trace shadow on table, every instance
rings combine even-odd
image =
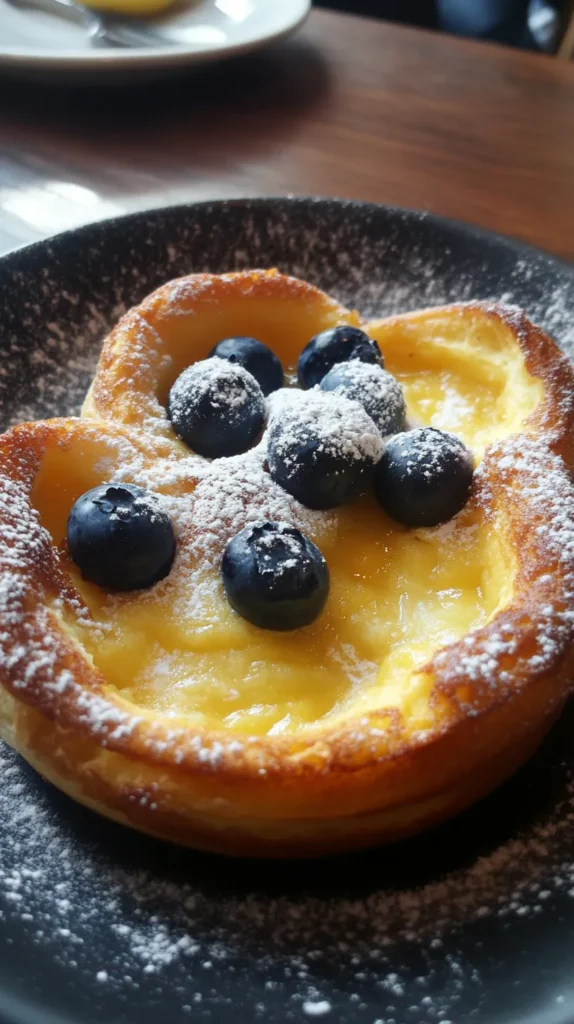
[[[152,146],[157,146],[167,135],[176,154],[201,142],[203,148],[233,152],[265,149],[326,99],[331,89],[330,71],[323,55],[310,43],[294,40],[258,53],[162,78],[120,82],[103,80],[59,82],[31,81],[14,83],[1,78],[2,100],[0,122],[6,142],[16,145],[23,135],[29,147],[40,153],[48,141],[56,139],[72,152],[81,148],[87,153],[113,142],[121,153],[133,143],[141,146],[142,134],[153,136]],[[31,136],[31,129],[37,129],[37,137]],[[105,154],[113,161],[113,151]],[[59,156],[66,159],[66,149]]]

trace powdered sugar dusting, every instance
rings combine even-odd
[[[392,452],[390,459],[391,464],[398,459],[407,476],[417,472],[429,477],[435,474],[444,467],[446,459],[457,461],[466,466],[469,455],[463,444],[456,436],[444,432],[439,435],[432,428],[418,428],[417,429],[395,435],[392,440],[392,445],[387,448],[388,452]]]
[[[57,705],[62,693],[73,693],[82,720],[88,723],[105,745],[106,736],[132,732],[139,719],[111,705],[96,693],[82,688],[68,669],[59,666],[57,644],[49,629],[53,626],[49,605],[56,609],[58,602],[53,602],[51,593],[45,592],[45,604],[39,599],[36,578],[38,567],[47,570],[50,566],[55,574],[59,574],[59,560],[48,533],[41,525],[38,514],[29,502],[26,473],[23,482],[15,481],[4,473],[0,473],[0,514],[3,526],[0,538],[0,613],[3,627],[0,631],[0,663],[16,691],[33,691],[41,687],[48,707]],[[64,597],[59,599],[60,606],[86,625],[88,621],[86,610],[76,597],[70,597],[61,579]]]
[[[370,364],[357,360],[352,360],[345,364],[336,364],[321,382],[321,389],[339,393],[352,400],[359,402],[374,422],[384,437],[404,428],[406,413],[405,400],[401,386],[396,378],[376,364]]]
[[[246,405],[255,399],[262,400],[261,389],[251,374],[240,365],[214,357],[193,364],[184,371],[173,386],[170,393],[170,408],[172,416],[184,415],[189,402],[199,404],[205,397],[209,397],[210,406],[214,409],[222,408],[233,420],[240,416]]]
[[[311,1017],[322,1017],[331,1012],[332,1007],[328,1000],[306,1000],[303,1004],[302,1008],[304,1013]]]
[[[242,455],[214,461],[205,473],[195,489],[190,509],[189,527],[192,538],[190,551],[195,562],[209,566],[218,565],[227,541],[247,525],[263,520],[288,521],[318,542],[335,529],[336,522],[334,514],[307,509],[272,480],[266,468],[266,447],[264,443]]]
[[[456,653],[438,652],[432,663],[452,685],[468,679],[502,693],[506,685],[512,685],[521,671],[543,673],[574,641],[574,504],[572,484],[565,473],[562,459],[553,453],[548,440],[524,434],[514,436],[490,447],[488,460],[497,466],[497,492],[489,497],[502,508],[514,489],[519,485],[521,498],[535,510],[541,522],[533,536],[524,535],[522,558],[537,556],[541,569],[538,578],[529,584],[528,599],[536,603],[535,632],[524,652],[518,613],[515,621],[503,623],[482,639],[473,638],[472,651],[463,649],[468,640],[463,640]],[[553,602],[544,598],[551,580],[550,571],[561,580],[560,597]],[[488,475],[488,464],[482,464],[477,471],[477,479]],[[512,656],[512,671],[505,667]]]
[[[307,392],[287,389],[271,408],[269,423],[269,437],[273,439],[273,444],[276,455],[288,467],[293,458],[293,451],[308,438],[317,442],[317,453],[324,452],[347,461],[375,463],[379,459],[382,449],[382,439],[374,423],[361,406],[339,394],[324,392],[318,388]]]

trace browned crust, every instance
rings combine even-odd
[[[524,426],[524,434],[488,448],[472,496],[501,527],[519,565],[512,602],[486,626],[436,654],[425,670],[432,678],[431,702],[440,707],[440,727],[413,736],[396,709],[383,709],[333,727],[321,726],[290,737],[264,737],[236,743],[227,731],[190,730],[185,721],[134,708],[113,691],[46,609],[47,595],[62,595],[64,604],[78,600],[47,535],[33,527],[35,544],[25,545],[15,560],[9,543],[0,543],[0,574],[5,582],[0,611],[0,679],[6,692],[5,709],[0,702],[0,733],[55,782],[81,800],[140,829],[185,843],[228,852],[256,854],[312,854],[363,845],[409,833],[456,811],[496,785],[530,754],[565,702],[574,672],[574,494],[569,475],[573,466],[574,373],[552,340],[517,311],[478,303],[448,307],[448,315],[493,317],[511,329],[532,375],[543,381],[544,399]],[[45,446],[84,431],[104,430],[102,422],[58,420],[18,426],[0,438],[0,479],[6,495],[16,488],[25,504]],[[3,537],[18,529],[19,507],[5,501],[0,516]],[[142,445],[143,440],[107,422],[105,428]],[[552,472],[553,493],[540,487],[545,472]]]
[[[146,776],[133,773],[133,760],[105,753],[68,730],[47,727],[46,718],[23,704],[14,710],[12,735],[4,737],[39,771],[74,799],[118,822],[153,836],[196,848],[236,856],[276,858],[322,856],[398,840],[452,816],[490,792],[533,754],[562,708],[563,701],[545,700],[543,707],[524,696],[493,709],[488,720],[476,725],[469,720],[433,747],[415,749],[407,761],[401,757],[383,762],[376,774],[364,772],[356,780],[358,790],[374,792],[378,800],[364,810],[358,801],[349,802],[346,810],[340,810],[341,778],[329,773],[322,784],[296,784],[297,801],[286,802],[281,778],[264,780],[257,794],[248,791],[240,777],[231,796],[236,813],[224,812],[219,794],[211,809],[209,791],[200,784],[190,789],[190,775],[173,778],[148,764]],[[516,728],[516,718],[535,723],[527,728]],[[438,764],[448,765],[451,770],[437,773]],[[325,805],[332,809],[330,816],[325,816]]]

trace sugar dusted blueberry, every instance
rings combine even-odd
[[[298,382],[302,388],[310,388],[318,384],[334,365],[352,360],[383,366],[383,357],[376,341],[370,339],[366,333],[358,328],[346,325],[342,325],[335,328],[323,331],[311,339],[299,356],[297,367]]]
[[[308,392],[294,392],[281,402],[271,414],[267,439],[267,457],[270,474],[277,483],[304,505],[315,510],[332,508],[352,500],[367,490],[372,482],[373,472],[382,450],[382,439],[377,427],[361,406],[337,394],[316,390]]]
[[[323,377],[320,386],[322,390],[335,392],[360,403],[384,436],[397,433],[405,429],[406,419],[406,407],[402,387],[396,379],[379,365],[354,360],[336,365]]]
[[[462,509],[470,497],[473,477],[473,455],[461,440],[452,434],[428,427],[394,435],[388,442],[375,472],[375,494],[381,505],[392,518],[409,527],[432,527],[448,521]]]
[[[268,521],[248,526],[229,541],[222,559],[221,570],[224,589],[231,605],[237,613],[258,627],[281,631],[297,629],[312,623],[323,610],[329,591],[329,572],[326,562],[316,545],[299,530],[287,523]]]
[[[172,523],[157,496],[132,484],[101,484],[83,494],[72,507],[67,524],[67,543],[70,554],[85,579],[108,590],[127,591],[150,587],[168,574],[174,558],[176,545]]]
[[[266,396],[282,387],[284,382],[283,367],[277,355],[266,345],[254,338],[246,336],[240,336],[223,339],[210,351],[209,356],[225,359],[234,364],[240,365],[255,377],[261,388],[264,395]]]
[[[235,455],[245,451],[257,441],[263,429],[265,414],[264,396],[255,378],[243,366],[216,357],[193,364],[183,371],[172,386],[169,395],[167,411],[175,432],[192,450],[201,455],[212,458]]]

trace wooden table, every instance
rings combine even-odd
[[[70,226],[116,212],[192,199],[287,193],[339,195],[428,209],[513,234],[570,259],[574,257],[574,65],[553,59],[378,22],[315,10],[297,37],[269,51],[160,83],[110,88],[65,89],[0,82],[0,249],[5,249]]]

